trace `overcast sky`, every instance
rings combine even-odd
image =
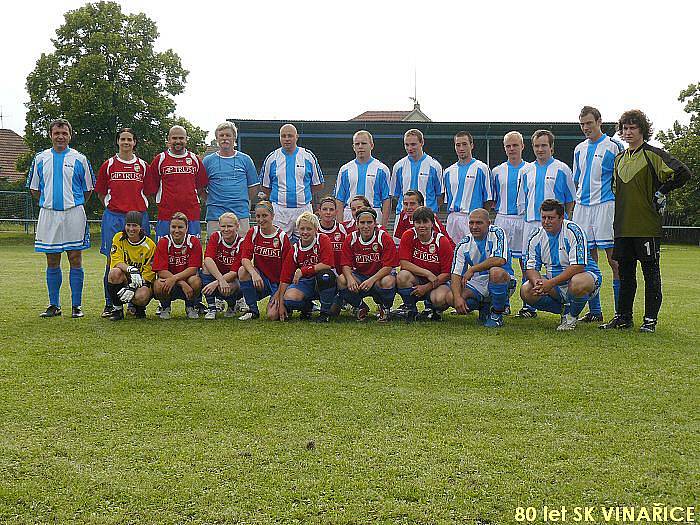
[[[122,0],[121,4],[126,12],[143,11],[156,22],[160,32],[157,49],[173,48],[190,72],[185,92],[177,98],[177,113],[210,131],[225,118],[304,120],[346,120],[366,110],[411,110],[415,69],[417,73],[417,93],[422,109],[434,121],[575,121],[582,104],[598,106],[606,120],[615,120],[623,110],[635,107],[645,110],[659,130],[668,127],[677,119],[688,121],[677,98],[681,89],[700,80],[699,2],[693,1],[493,1],[304,1],[143,1]],[[0,38],[1,60],[0,104],[4,127],[23,133],[27,97],[24,81],[42,52],[52,52],[52,41],[66,11],[85,4],[75,0],[44,2],[25,0],[4,9]]]

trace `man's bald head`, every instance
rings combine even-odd
[[[469,226],[470,232],[475,238],[480,240],[486,237],[488,233],[490,224],[490,220],[488,212],[482,208],[478,208],[471,212],[469,216]]]
[[[470,215],[470,219],[474,218],[478,218],[485,221],[485,222],[490,223],[489,213],[483,208],[476,208],[478,209],[473,210]]]
[[[298,134],[297,130],[295,126],[291,124],[284,124],[280,129],[280,143],[283,149],[290,153],[294,152],[297,146]]]
[[[186,129],[182,126],[178,125],[173,125],[170,129],[168,133],[168,137],[170,137],[176,134],[179,135],[183,135],[187,138],[187,133]]]

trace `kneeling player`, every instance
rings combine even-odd
[[[338,290],[344,290],[343,294],[346,301],[357,309],[357,321],[363,321],[367,319],[369,308],[361,299],[371,295],[377,304],[380,305],[379,322],[388,322],[389,312],[395,298],[395,278],[391,273],[398,263],[397,250],[392,238],[386,231],[378,228],[376,211],[371,208],[364,208],[356,214],[357,230],[348,236],[344,242],[342,255],[343,275],[338,277]]]
[[[469,226],[470,234],[460,241],[455,251],[451,274],[451,288],[443,293],[441,289],[433,299],[436,306],[441,309],[451,304],[460,315],[478,309],[480,313],[479,318],[487,328],[499,327],[503,325],[503,316],[509,296],[514,292],[516,285],[511,264],[511,257],[506,235],[502,228],[490,224],[488,212],[481,208],[473,211],[469,217]]]
[[[152,284],[155,278],[155,274],[152,268],[156,247],[155,243],[147,235],[142,226],[144,216],[138,211],[131,211],[126,214],[124,230],[116,233],[113,237],[110,253],[110,270],[107,277],[108,289],[113,307],[109,318],[115,321],[122,320],[124,316],[122,305],[131,302],[135,308],[135,317],[140,318],[146,318],[146,307],[152,296]]]
[[[523,300],[537,309],[562,314],[561,322],[556,330],[567,331],[575,329],[579,314],[591,297],[599,292],[602,276],[596,263],[589,255],[587,240],[584,232],[576,223],[564,219],[564,206],[554,199],[546,199],[540,207],[542,226],[530,235],[525,253],[526,275],[527,281],[521,288],[521,296]],[[546,275],[542,276],[539,272],[543,264],[546,269]]]
[[[238,272],[241,289],[249,310],[238,319],[244,321],[260,318],[258,301],[270,295],[267,307],[267,317],[271,320],[279,320],[279,308],[281,297],[279,290],[279,285],[282,263],[291,248],[290,240],[284,231],[273,224],[274,212],[272,204],[268,201],[261,201],[256,204],[255,210],[256,226],[248,231],[241,247],[241,266]]]
[[[431,300],[438,292],[439,287],[447,289],[446,284],[449,279],[453,256],[453,248],[446,236],[433,231],[435,215],[430,208],[422,206],[417,208],[413,214],[413,227],[403,234],[399,246],[399,260],[401,268],[396,278],[398,292],[403,300],[403,307],[391,313],[412,322],[416,318],[440,321],[440,311],[435,309]],[[416,304],[417,300],[425,300],[426,309],[419,315]]]
[[[202,263],[202,247],[198,238],[187,233],[189,223],[186,215],[181,212],[175,212],[171,218],[169,228],[169,235],[160,238],[157,245],[153,268],[158,276],[154,283],[154,295],[161,303],[160,318],[164,320],[171,319],[171,301],[181,299],[185,301],[186,314],[189,319],[197,319],[199,316],[196,305],[199,300],[202,283],[198,273]]]
[[[216,319],[216,299],[225,301],[228,306],[224,317],[233,317],[236,311],[237,301],[242,298],[238,278],[238,270],[240,266],[240,247],[244,238],[239,236],[239,220],[233,212],[225,212],[218,218],[219,230],[212,233],[207,242],[202,270],[200,274],[203,286],[202,291],[206,299],[208,306],[204,319]]]
[[[311,301],[316,298],[320,298],[321,306],[320,315],[317,319],[318,322],[328,322],[331,306],[336,294],[336,274],[332,271],[334,262],[332,245],[330,239],[325,235],[318,233],[319,227],[319,219],[309,211],[303,213],[296,219],[296,228],[299,233],[299,239],[287,254],[284,260],[281,273],[279,293],[283,300],[279,306],[279,317],[283,322],[295,310],[300,310],[303,319],[310,318],[312,307]]]

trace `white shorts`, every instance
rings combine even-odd
[[[568,289],[569,281],[567,281],[559,285],[555,288],[559,296],[560,302],[564,303],[568,303]],[[595,284],[594,289],[590,294],[590,297],[594,297],[598,295],[600,291],[600,287],[602,283],[601,278],[593,272],[587,271],[586,273],[590,275],[593,279]]]
[[[63,211],[40,208],[35,239],[35,251],[46,253],[61,253],[66,251],[83,250],[90,248],[90,241],[89,230],[85,211],[82,204]]]
[[[207,237],[210,237],[215,231],[219,231],[219,220],[208,220],[206,228]],[[249,217],[244,219],[239,219],[239,235],[244,236],[250,228]]]
[[[352,220],[352,213],[349,206],[345,206],[343,214],[343,218],[344,222],[348,222],[348,221]],[[382,219],[383,217],[381,208],[373,208],[377,213],[377,223],[381,225]]]
[[[580,226],[587,235],[589,248],[597,248],[604,249],[613,248],[614,242],[613,223],[614,219],[615,201],[609,201],[607,202],[588,206],[576,204],[574,211],[573,221]]]
[[[511,215],[497,214],[493,224],[500,227],[505,231],[508,245],[511,250],[512,256],[514,258],[520,259],[522,257],[523,235],[523,230],[524,220],[522,216],[516,215]]]
[[[469,289],[479,295],[478,299],[485,299],[491,296],[488,289],[489,279],[488,271],[483,274],[474,275],[466,284],[465,289]],[[508,291],[508,297],[512,296],[517,286],[517,282],[514,277],[511,277],[509,282]]]
[[[305,211],[314,212],[311,203],[297,208],[289,208],[281,206],[277,203],[273,203],[274,217],[273,224],[283,230],[290,236],[295,235],[296,227],[296,219]]]
[[[521,257],[525,257],[528,241],[530,236],[535,230],[541,226],[541,221],[523,221],[522,242]]]
[[[469,225],[469,214],[460,212],[451,212],[447,217],[446,226],[446,230],[451,239],[456,243],[465,237],[470,234]]]

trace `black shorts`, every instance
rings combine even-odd
[[[613,259],[617,261],[629,260],[650,261],[658,261],[660,257],[660,243],[661,239],[658,237],[620,237],[614,239]]]

